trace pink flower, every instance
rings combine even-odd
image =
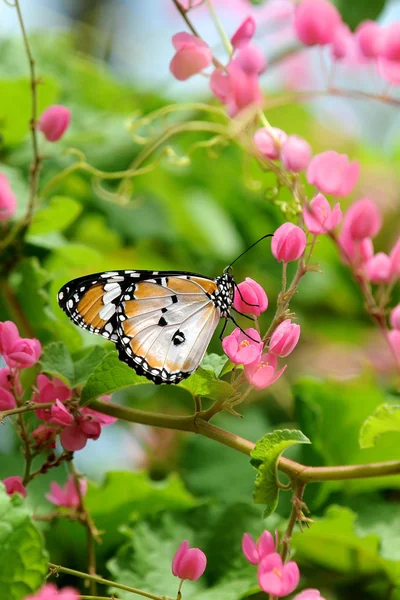
[[[274,160],[279,158],[281,152],[281,148],[288,138],[287,134],[280,129],[272,127],[270,128],[259,128],[254,135],[254,142],[259,152],[264,156],[270,159]]]
[[[20,338],[18,330],[15,324],[10,321],[6,321],[0,324],[0,352],[3,356],[5,361],[9,367],[26,368],[33,366],[39,360],[41,352],[41,346],[39,341],[35,339]]]
[[[297,260],[304,252],[306,245],[306,236],[303,230],[297,226],[289,222],[287,222],[280,226],[275,232],[272,239],[271,248],[273,256],[280,262],[291,262]]]
[[[398,240],[391,251],[390,256],[391,261],[392,275],[393,277],[400,276],[400,237]]]
[[[4,388],[0,388],[0,411],[4,411],[11,410],[15,408],[16,408],[16,401],[14,396],[11,392]]]
[[[382,252],[379,252],[368,260],[366,264],[365,270],[367,276],[370,281],[377,284],[381,284],[388,283],[391,277],[391,261],[388,255]]]
[[[239,51],[234,59],[233,63],[238,66],[248,75],[257,74],[261,74],[265,69],[267,65],[267,61],[265,56],[262,50],[257,46],[250,44]]]
[[[80,595],[77,591],[70,587],[66,587],[60,590],[52,583],[47,583],[34,595],[25,596],[25,600],[79,600]]]
[[[326,600],[321,596],[319,591],[315,589],[307,589],[298,594],[292,599],[295,600]]]
[[[323,234],[335,228],[342,221],[342,213],[339,202],[331,209],[330,204],[323,194],[319,193],[313,198],[308,206],[305,205],[303,209],[303,216],[305,224],[309,232],[315,234]]]
[[[170,70],[176,79],[183,81],[188,79],[194,75],[200,72],[211,64],[212,60],[212,51],[206,43],[196,36],[185,32],[181,32],[173,36],[172,41],[176,52],[170,63]]]
[[[184,540],[181,544],[175,554],[172,563],[172,571],[173,575],[183,580],[187,579],[193,581],[198,579],[204,572],[206,567],[207,561],[205,554],[199,548],[190,548],[188,541]]]
[[[349,27],[345,24],[341,24],[335,29],[334,38],[332,42],[331,48],[331,52],[334,59],[339,60],[344,59],[346,56],[351,55],[351,52],[354,46],[354,42],[352,33]]]
[[[275,552],[275,542],[273,537],[269,531],[265,530],[261,535],[258,541],[256,543],[250,534],[246,533],[243,535],[242,542],[242,551],[246,558],[250,563],[255,565],[260,563],[261,560],[270,554]]]
[[[110,425],[115,423],[118,419],[114,417],[98,412],[90,408],[85,406],[80,411],[83,416],[91,416],[95,420],[102,426]],[[106,403],[110,401],[112,395],[105,395],[100,397],[97,399]]]
[[[380,50],[382,29],[379,24],[374,21],[367,20],[360,23],[356,29],[355,35],[358,46],[362,54],[367,58],[376,58],[378,55]]]
[[[22,482],[22,478],[19,476],[11,476],[3,480],[3,483],[6,489],[6,493],[11,497],[14,493],[18,493],[25,497],[27,496],[27,491]]]
[[[33,397],[33,401],[37,403],[43,403],[54,402],[57,400],[64,402],[68,401],[72,396],[72,390],[64,383],[56,377],[50,378],[44,374],[40,374],[37,379],[37,390]],[[35,411],[37,417],[45,421],[49,421],[52,416],[50,408],[46,408],[42,409],[39,409]]]
[[[380,53],[383,57],[391,61],[400,61],[400,22],[395,22],[390,25],[383,30],[381,34]]]
[[[16,208],[16,198],[12,191],[7,179],[6,176],[0,173],[0,221],[6,221],[15,214]]]
[[[71,117],[71,113],[69,109],[61,105],[52,105],[42,113],[39,122],[38,130],[42,131],[46,139],[51,142],[57,141],[63,136],[69,125]]]
[[[74,421],[70,426],[66,427],[61,431],[60,438],[63,447],[67,450],[71,452],[80,450],[84,448],[87,444],[88,436],[83,432],[79,422]]]
[[[300,336],[300,325],[292,323],[290,319],[286,319],[276,328],[271,337],[269,347],[269,351],[279,357],[286,357],[293,351],[297,344]]]
[[[236,328],[232,333],[224,338],[222,342],[223,350],[234,364],[242,364],[246,365],[258,360],[261,354],[263,346],[260,335],[255,329],[251,328],[245,330],[247,335],[241,332],[239,328]]]
[[[380,76],[391,84],[396,85],[400,85],[400,61],[390,60],[380,56],[379,55],[377,64],[378,72]]]
[[[400,304],[398,304],[391,312],[390,319],[390,323],[392,328],[395,329],[400,330]]]
[[[396,329],[395,329],[388,332],[387,336],[389,343],[396,358],[399,362],[400,364],[400,330]]]
[[[228,114],[232,117],[236,115],[243,109],[250,105],[262,103],[262,95],[257,74],[251,70],[248,72],[242,67],[242,61],[246,69],[252,64],[254,69],[254,55],[251,61],[247,60],[235,59],[231,61],[227,68],[226,72],[219,69],[215,69],[212,74],[210,80],[210,87],[213,94],[221,100],[221,102],[227,105]]]
[[[32,441],[34,440],[36,448],[41,448],[48,449],[56,447],[56,441],[55,439],[57,431],[53,428],[44,424],[40,424],[31,434]]]
[[[308,142],[299,136],[291,135],[287,139],[283,144],[281,154],[281,159],[287,170],[294,172],[300,172],[306,169],[311,159],[312,153],[311,148]]]
[[[270,386],[278,380],[286,369],[286,365],[278,371],[276,371],[277,367],[277,359],[275,355],[271,353],[266,353],[261,356],[261,358],[250,364],[245,364],[244,369],[245,375],[250,384],[252,385],[257,389],[263,389]]]
[[[50,409],[50,413],[51,417],[48,421],[53,424],[64,426],[68,426],[73,422],[74,418],[63,405],[58,399],[57,399],[54,405]]]
[[[268,297],[261,285],[252,279],[247,277],[244,282],[239,283],[235,289],[233,307],[239,312],[251,314],[258,316],[268,308]]]
[[[342,258],[345,263],[350,263],[356,267],[361,267],[374,255],[373,241],[369,238],[365,238],[361,240],[354,240],[349,234],[347,230],[343,230],[339,237],[339,242],[341,250]]]
[[[89,416],[79,419],[79,426],[83,434],[89,439],[97,440],[100,436],[101,432],[101,426],[99,422]]]
[[[294,23],[294,29],[300,41],[307,45],[323,45],[332,43],[336,27],[341,24],[341,18],[339,13],[333,4],[326,0],[304,0],[296,7]]]
[[[342,197],[348,195],[354,187],[359,177],[359,163],[355,161],[351,163],[346,154],[339,154],[334,151],[328,151],[315,155],[312,159],[307,170],[307,179],[309,183],[316,186],[320,191],[324,193]]]
[[[50,487],[50,492],[45,495],[46,499],[53,504],[60,507],[69,508],[73,509],[78,507],[80,503],[80,500],[74,476],[70,475],[67,480],[66,484],[62,487],[55,482],[51,482]],[[80,478],[79,481],[80,492],[82,497],[86,496],[87,488],[87,482],[85,478]]]
[[[269,555],[262,560],[258,569],[258,579],[261,589],[265,592],[280,598],[288,595],[293,592],[299,583],[300,573],[297,565],[294,561],[290,561],[284,564],[279,554],[275,553]]]
[[[363,198],[352,204],[346,213],[344,219],[343,228],[350,236],[354,240],[361,240],[365,238],[372,238],[378,233],[382,225],[382,219],[375,203],[367,198]]]
[[[244,20],[236,31],[233,35],[231,39],[231,43],[234,49],[238,49],[242,48],[248,44],[254,36],[256,28],[256,24],[255,20],[251,15]]]

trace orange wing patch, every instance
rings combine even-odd
[[[212,294],[217,290],[217,285],[215,281],[201,278],[191,277],[191,280],[201,286],[207,293]]]
[[[135,288],[134,295],[136,299],[149,299],[153,297],[171,296],[171,291],[163,287],[158,284],[149,282],[141,282],[136,284]]]
[[[207,292],[212,293],[217,289],[217,287],[214,281],[210,280],[203,279],[190,276],[190,279],[184,278],[173,277],[169,277],[167,285],[169,289],[177,293],[188,294],[199,294],[200,290],[199,291],[199,286]]]
[[[84,295],[77,305],[77,311],[86,324],[96,328],[102,327],[107,322],[100,318],[99,314],[104,306],[102,298],[104,293],[103,285],[97,285],[90,288]]]

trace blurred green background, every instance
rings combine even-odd
[[[134,178],[117,202],[115,181],[97,180],[85,171],[75,170],[45,196],[29,234],[23,257],[0,285],[0,320],[15,320],[22,335],[36,335],[43,344],[62,340],[73,354],[104,341],[75,328],[57,307],[56,292],[68,279],[107,269],[193,270],[214,277],[253,241],[277,228],[286,218],[273,198],[274,177],[261,171],[236,145],[212,148],[192,146],[210,136],[184,133],[169,140],[169,154],[157,152],[147,163],[158,161],[154,171]],[[174,594],[174,583],[170,581],[169,560],[181,539],[188,538],[210,552],[205,588],[193,586],[191,598],[233,600],[257,593],[255,573],[240,558],[240,540],[244,530],[259,534],[265,527],[282,529],[290,508],[290,495],[282,493],[277,513],[263,523],[260,510],[251,501],[255,473],[246,458],[211,441],[184,434],[118,423],[76,455],[77,466],[99,484],[92,484],[87,499],[98,527],[107,530],[98,551],[100,573],[113,575],[122,582],[157,591],[161,581],[167,582],[162,594]],[[210,101],[205,78],[186,85],[171,80],[167,65],[172,56],[171,35],[184,28],[167,0],[156,2],[23,2],[40,81],[40,109],[57,102],[72,109],[71,129],[59,144],[46,144],[41,189],[78,158],[63,151],[73,147],[84,153],[89,164],[106,172],[126,170],[142,149],[136,134],[150,137],[175,122],[207,119],[202,111],[184,110],[131,133],[135,120],[172,102]],[[400,458],[398,436],[384,435],[371,450],[359,450],[358,437],[361,425],[380,403],[398,400],[398,384],[385,343],[364,312],[362,296],[329,240],[320,238],[314,253],[323,273],[307,274],[292,305],[302,329],[301,343],[291,357],[284,377],[270,389],[251,394],[239,409],[244,419],[222,414],[214,422],[254,441],[276,427],[299,427],[313,444],[287,454],[309,465],[349,464]],[[327,599],[400,598],[400,562],[399,477],[309,485],[305,499],[317,523],[293,542],[306,585],[320,587]],[[307,138],[315,152],[333,148],[361,161],[361,176],[355,192],[342,203],[342,208],[366,194],[379,204],[385,224],[375,243],[376,250],[388,251],[399,235],[399,109],[388,105],[344,99],[323,99],[305,104],[286,105],[266,112],[272,125]],[[7,175],[18,198],[18,216],[26,208],[31,150],[28,130],[30,104],[27,66],[12,7],[0,4],[0,172]],[[245,0],[214,2],[230,33],[251,9],[260,21],[258,41],[272,58],[295,46],[289,23],[282,23],[286,34],[271,31],[275,23],[265,6],[253,7]],[[271,305],[260,321],[264,329],[272,318],[282,275],[266,240],[234,266],[237,282],[248,276],[263,284]],[[194,410],[191,396],[181,388],[156,387],[150,384],[115,394],[112,399],[136,408],[188,415]],[[317,53],[309,51],[297,62],[279,61],[268,70],[264,83],[267,104],[295,85],[293,74],[304,74],[311,90],[323,87]],[[78,525],[60,521],[43,527],[52,561],[85,571],[85,538]],[[341,3],[346,20],[353,26],[365,18],[381,17],[383,23],[397,19],[400,3],[364,2]],[[22,472],[22,458],[11,425],[2,425],[0,433],[0,479]],[[383,84],[346,64],[338,68],[337,83],[380,94]],[[38,514],[51,509],[42,496],[52,480],[66,481],[64,467],[33,482],[28,500]],[[197,16],[205,36],[221,50],[202,8]],[[217,334],[209,351],[222,353]],[[291,201],[283,189],[277,200]],[[106,471],[126,471],[111,475],[103,483]],[[400,300],[397,286],[392,304]]]

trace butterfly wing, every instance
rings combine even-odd
[[[63,286],[58,295],[59,304],[73,322],[93,333],[101,335],[116,343],[120,359],[155,383],[177,383],[195,371],[200,363],[221,316],[221,311],[214,298],[218,286],[214,280],[196,274],[176,272],[124,271],[116,271],[96,274],[76,279]]]
[[[117,318],[119,322],[117,347],[119,351],[119,357],[137,371],[156,383],[176,383],[187,377],[197,369],[220,319],[220,310],[214,303],[212,296],[217,287],[214,280],[191,274],[173,273],[169,275],[136,283],[134,289],[125,294],[118,308]]]

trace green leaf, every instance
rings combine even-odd
[[[368,20],[376,20],[383,10],[385,6],[385,0],[352,0],[352,2],[348,2],[347,0],[338,0],[338,7],[344,22],[348,24],[353,31],[361,21]]]
[[[4,492],[4,486],[0,484],[0,554],[3,558],[0,562],[0,597],[9,600],[20,600],[33,593],[44,583],[48,567],[48,558],[42,535],[36,528],[29,513],[27,506],[21,497],[17,494],[10,497]]]
[[[361,448],[368,448],[373,446],[380,435],[389,432],[395,432],[400,433],[400,405],[394,405],[385,403],[379,406],[375,411],[364,423],[361,428],[359,441]]]
[[[127,365],[119,360],[118,355],[116,351],[112,351],[107,354],[89,377],[82,391],[82,402],[85,404],[102,395],[109,394],[121,389],[135,385],[146,384],[151,383],[147,379],[136,374],[136,372]]]
[[[88,350],[84,356],[79,355],[82,357],[74,361],[74,367],[75,371],[74,380],[74,387],[77,386],[82,385],[86,382],[97,366],[101,363],[108,351],[104,346],[94,346]]]
[[[216,377],[220,377],[221,373],[225,366],[228,361],[226,355],[221,355],[214,353],[207,354],[204,357],[201,363],[201,367],[202,369],[210,371],[214,373]]]
[[[35,212],[32,223],[29,229],[29,236],[34,236],[57,231],[62,231],[72,224],[82,211],[82,205],[75,200],[65,196],[54,196],[50,201],[48,205]]]
[[[53,342],[45,347],[42,353],[40,362],[43,370],[47,374],[55,376],[71,386],[73,386],[75,373],[74,365],[70,353],[63,342]]]
[[[217,378],[213,370],[206,370],[201,367],[187,379],[181,382],[179,386],[187,390],[194,396],[201,396],[213,399],[213,400],[228,399],[235,391],[233,387],[228,383]]]
[[[253,497],[256,504],[265,504],[266,508],[264,513],[264,517],[268,516],[275,510],[278,503],[279,489],[276,482],[277,474],[277,466],[280,455],[287,448],[294,444],[300,443],[307,444],[311,443],[309,439],[299,430],[277,430],[271,433],[266,434],[263,438],[256,443],[255,447],[251,453],[251,465],[260,472],[256,475],[255,490]]]

